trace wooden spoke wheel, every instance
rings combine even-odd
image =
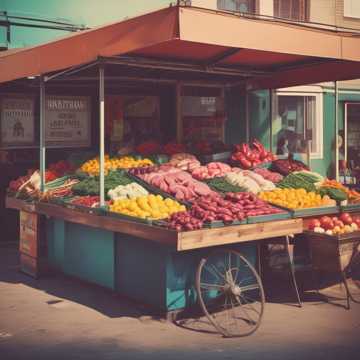
[[[216,329],[226,337],[238,337],[250,335],[256,331],[260,325],[263,315],[265,300],[264,292],[261,280],[258,274],[254,268],[246,258],[238,252],[233,250],[220,249],[215,251],[205,258],[201,260],[197,270],[196,279],[196,288],[199,302],[202,309],[209,320]]]
[[[359,303],[360,303],[360,242],[354,250],[354,253],[351,260],[349,265],[346,270],[347,285],[348,289],[349,296],[354,302]]]

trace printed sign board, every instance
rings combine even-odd
[[[86,147],[90,146],[91,139],[90,130],[90,120],[91,112],[90,108],[91,104],[89,97],[73,96],[49,96],[46,98],[45,111],[45,140],[47,146],[56,147]]]
[[[17,96],[7,96],[1,99],[1,146],[20,146],[33,145],[35,140],[34,133],[34,100],[35,99]]]

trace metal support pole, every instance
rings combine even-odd
[[[273,152],[273,114],[273,90],[271,89],[269,89],[269,103],[270,101],[269,108],[269,120],[270,124],[269,125],[270,133],[269,135],[270,139],[269,143],[270,151]]]
[[[339,134],[338,127],[339,127],[338,120],[338,102],[339,98],[338,93],[338,84],[336,80],[334,83],[334,87],[335,93],[334,95],[335,103],[334,109],[335,113],[335,178],[338,182],[339,180],[339,157],[338,138],[338,132]]]
[[[180,143],[183,141],[183,122],[181,104],[182,104],[181,99],[181,94],[182,84],[179,82],[177,82],[176,85],[176,134],[177,142]]]
[[[246,126],[246,142],[249,143],[250,141],[250,115],[249,111],[250,107],[249,92],[246,88],[245,101],[245,108]]]
[[[40,141],[39,145],[40,149],[40,185],[40,191],[44,193],[46,180],[45,178],[46,162],[46,155],[45,132],[45,84],[43,76],[40,76]]]
[[[100,206],[105,206],[105,97],[104,70],[104,66],[101,64],[99,67],[99,119],[100,123],[99,130],[100,135],[99,148],[99,159],[100,167],[99,171],[100,185]]]

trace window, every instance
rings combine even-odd
[[[308,21],[308,0],[274,0],[274,16],[276,17],[293,20],[298,21]]]
[[[323,133],[322,94],[281,93],[274,97],[274,113],[272,125],[273,141],[274,147],[279,154],[281,154],[281,149],[286,139],[289,152],[294,153],[307,154],[307,144],[306,139],[310,141],[310,151],[312,159],[321,159],[323,156]]]
[[[344,16],[347,17],[356,18],[360,18],[360,1],[358,0],[344,0]]]
[[[236,12],[249,13],[255,13],[256,8],[255,4],[255,0],[218,0],[217,3],[217,8],[220,10],[232,11]]]

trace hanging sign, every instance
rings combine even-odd
[[[46,98],[45,111],[45,137],[46,145],[52,147],[86,147],[90,146],[90,127],[91,115],[90,106],[91,102],[89,97],[73,96],[49,96]]]
[[[1,102],[1,142],[2,146],[18,146],[33,145],[35,140],[34,135],[34,99],[30,98],[13,96],[15,97],[4,97]]]

